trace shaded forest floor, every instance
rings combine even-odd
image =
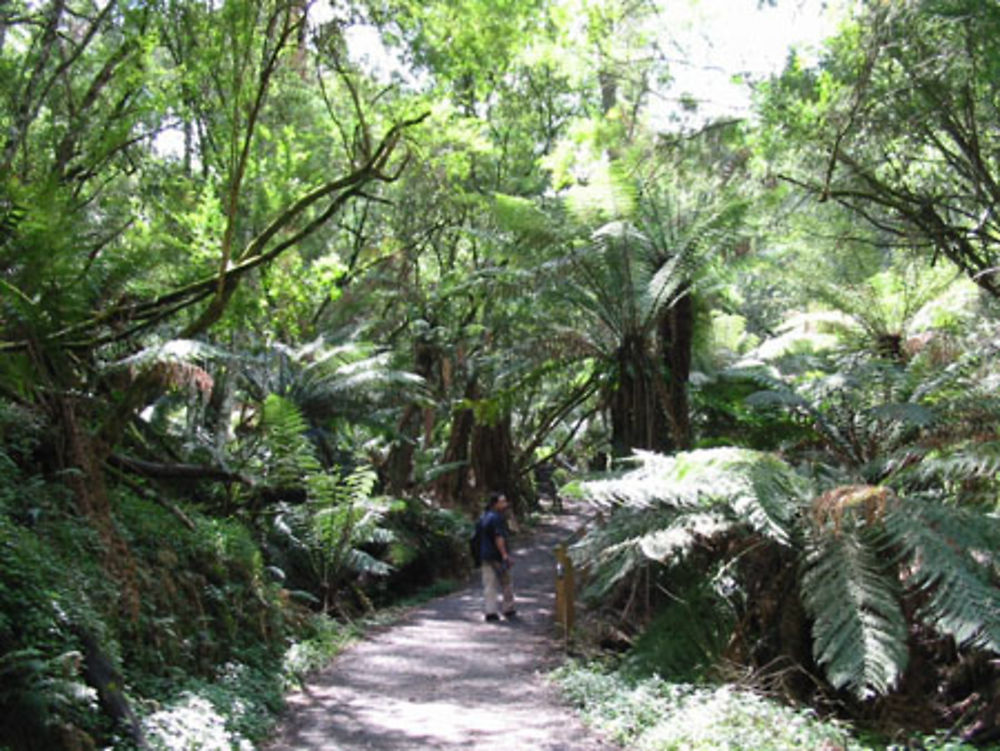
[[[289,697],[287,714],[267,751],[309,751],[325,749],[394,751],[404,749],[472,749],[521,748],[539,751],[593,751],[615,747],[589,732],[544,675],[562,660],[561,644],[554,619],[554,547],[569,537],[584,521],[578,510],[543,517],[530,534],[515,535],[512,541],[515,560],[514,577],[518,616],[515,620],[484,623],[478,570],[461,590],[413,609],[394,625],[380,630],[338,657],[330,666],[311,678],[303,689]]]

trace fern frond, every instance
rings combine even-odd
[[[933,410],[922,405],[908,402],[882,404],[871,409],[869,414],[879,420],[898,422],[902,427],[917,427],[922,428],[929,427],[936,422],[937,416]]]
[[[298,485],[304,481],[306,475],[318,471],[320,466],[312,445],[306,436],[308,426],[301,412],[296,405],[284,398],[271,394],[266,399],[263,406],[263,421],[264,435],[268,450],[264,472],[271,484],[278,487]]]
[[[691,278],[692,274],[690,259],[684,255],[678,254],[671,257],[661,264],[645,289],[649,300],[649,316],[656,317],[660,312],[673,306],[683,294]]]
[[[606,526],[590,531],[573,549],[574,559],[595,571],[597,593],[603,593],[638,567],[652,561],[671,564],[682,560],[698,541],[729,532],[741,525],[783,545],[791,542],[794,517],[805,496],[801,481],[789,466],[776,457],[746,449],[718,448],[681,453],[671,457],[648,452],[635,452],[636,467],[616,476],[580,482],[576,492],[605,506],[612,514]]]
[[[347,569],[358,574],[365,574],[375,576],[386,576],[392,573],[394,569],[392,565],[378,559],[365,551],[354,548],[346,552],[344,559],[344,564]]]
[[[669,509],[655,509],[649,508],[630,513],[615,513],[605,524],[590,531],[569,549],[569,554],[577,565],[588,568],[591,574],[584,597],[602,598],[621,581],[635,572],[648,562],[641,549],[639,541],[652,530],[660,529],[669,524],[676,516],[676,511]]]
[[[720,513],[705,512],[680,515],[669,524],[639,537],[636,541],[638,548],[646,559],[670,565],[681,562],[692,549],[698,540],[705,540],[720,536],[732,530],[735,526],[733,520]]]
[[[638,467],[618,476],[581,483],[581,493],[598,503],[636,508],[664,506],[690,510],[723,507],[761,533],[780,541],[788,541],[791,518],[804,501],[803,482],[786,463],[771,455],[747,449],[724,447],[683,452],[671,457],[643,451],[634,452]]]
[[[523,197],[494,192],[493,197],[494,218],[500,230],[515,234],[518,238],[530,244],[552,243],[558,240],[557,233],[558,227],[554,218],[541,209],[534,201]]]
[[[886,516],[886,528],[891,541],[902,550],[908,561],[910,582],[929,597],[919,616],[939,631],[953,636],[959,643],[1000,651],[1000,591],[994,582],[1000,548],[1000,522],[996,517],[965,508],[950,506],[935,500],[910,497]]]
[[[920,478],[925,480],[938,479],[948,482],[959,482],[974,478],[994,479],[1000,472],[1000,442],[991,441],[979,443],[967,443],[951,448],[947,452],[925,457],[919,466],[917,473]]]
[[[195,362],[213,360],[222,360],[233,359],[230,354],[218,348],[196,340],[180,339],[175,339],[145,348],[125,358],[109,363],[106,367],[110,370],[125,368],[137,368],[146,367],[160,363]]]
[[[835,688],[849,688],[861,698],[885,693],[893,687],[907,664],[907,624],[901,608],[893,571],[885,567],[874,542],[855,528],[833,534],[823,533],[813,540],[807,552],[801,583],[801,595],[807,611],[813,618],[813,649],[815,660],[824,667],[828,679]]]

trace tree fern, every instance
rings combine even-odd
[[[946,449],[930,451],[921,451],[920,447],[912,447],[911,452],[915,455],[924,455],[913,473],[923,482],[938,481],[951,485],[967,483],[973,479],[983,479],[994,483],[1000,471],[1000,441],[989,441],[981,442],[963,441]]]
[[[893,453],[914,445],[916,439],[941,425],[942,415],[920,387],[923,375],[918,368],[910,369],[884,361],[859,359],[853,356],[826,363],[834,373],[801,375],[792,373],[782,376],[758,367],[742,371],[742,375],[764,387],[744,400],[749,407],[760,409],[777,409],[787,412],[808,427],[816,437],[816,450],[826,454],[828,463],[836,464],[870,481],[878,482],[894,468]]]
[[[647,566],[661,564],[668,567],[682,564],[701,543],[722,536],[754,534],[760,543],[781,546],[801,560],[799,594],[812,623],[813,655],[832,685],[865,697],[887,693],[896,685],[908,662],[908,624],[904,602],[915,595],[924,603],[917,616],[937,631],[970,646],[1000,650],[1000,592],[992,580],[999,571],[1000,525],[996,517],[942,503],[939,498],[898,495],[886,486],[850,485],[835,487],[806,504],[812,486],[776,456],[742,449],[724,448],[681,453],[671,457],[639,452],[635,466],[613,475],[578,483],[573,490],[603,505],[609,518],[582,538],[572,549],[573,557],[591,571],[592,595],[605,595]]]
[[[376,408],[404,396],[419,397],[423,381],[418,375],[394,368],[387,354],[375,351],[374,345],[355,341],[334,345],[322,337],[297,349],[280,343],[273,344],[257,356],[243,359],[240,375],[251,393],[260,400],[273,393],[289,400],[297,405],[312,428],[327,425],[333,418],[345,417],[367,422],[376,422]]]
[[[370,353],[363,347],[356,345],[348,348],[340,347],[305,364],[298,379],[290,385],[289,394],[313,420],[320,420],[334,416],[353,415],[361,417],[371,416],[371,408],[386,397],[396,398],[402,394],[418,396],[424,380],[415,374],[393,368],[388,353]]]
[[[876,539],[850,524],[835,531],[827,528],[816,535],[806,549],[801,585],[803,603],[813,619],[813,651],[816,661],[824,667],[828,679],[835,688],[849,687],[861,697],[885,693],[894,686],[907,663],[907,624],[900,605],[893,566],[886,566]]]

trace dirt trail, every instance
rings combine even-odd
[[[349,649],[309,682],[304,690],[289,697],[287,719],[266,751],[368,751],[510,749],[517,751],[607,751],[615,746],[590,734],[542,675],[561,661],[560,644],[554,624],[554,546],[568,537],[584,520],[575,513],[547,516],[531,533],[512,536],[518,619],[487,624],[483,619],[478,570],[463,590],[413,609],[402,621]]]

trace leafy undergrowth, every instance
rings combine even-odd
[[[308,676],[324,667],[368,629],[387,625],[397,620],[410,607],[455,590],[462,584],[454,580],[441,580],[388,607],[380,609],[366,617],[349,623],[318,615],[311,619],[307,635],[291,645],[281,661],[270,673],[238,663],[230,663],[216,681],[193,681],[169,703],[147,714],[142,720],[143,730],[150,748],[159,751],[253,751],[255,742],[269,735],[278,716],[284,692],[302,686]]]
[[[173,698],[157,705],[140,707],[143,733],[150,749],[163,751],[253,751],[255,743],[269,734],[283,705],[284,692],[300,685],[307,675],[323,666],[361,634],[359,627],[316,615],[309,625],[307,634],[288,649],[280,662],[256,661],[252,664],[235,661],[225,665],[215,680],[193,679],[172,691]],[[114,747],[121,749],[130,747],[126,741],[122,740]]]
[[[790,751],[802,749],[822,749],[826,751],[902,751],[911,747],[931,751],[959,751],[975,747],[942,736],[923,736],[896,743],[878,739],[856,737],[850,727],[834,720],[820,718],[810,710],[793,708],[746,690],[727,685],[701,685],[669,682],[658,677],[630,678],[596,664],[567,663],[552,674],[553,679],[563,692],[579,709],[588,724],[621,745],[635,751]]]

